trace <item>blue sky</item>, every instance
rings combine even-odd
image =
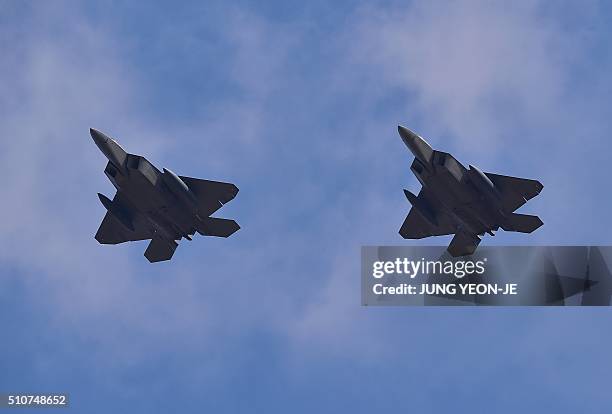
[[[139,5],[133,2],[0,2],[0,162],[5,172],[0,228],[0,391],[69,391],[74,412],[218,412],[289,411],[293,412],[384,411],[400,408],[423,412],[463,411],[513,413],[518,411],[609,412],[610,318],[607,309],[373,309],[360,307],[359,248],[367,244],[410,244],[396,234],[409,208],[401,188],[419,189],[408,169],[411,157],[396,134],[398,122],[418,131],[433,145],[489,172],[541,179],[545,190],[521,210],[538,214],[546,224],[532,235],[500,233],[482,244],[610,244],[609,164],[612,96],[609,7],[606,2],[524,2],[191,2]],[[227,240],[199,237],[180,246],[171,262],[151,265],[143,258],[144,243],[102,247],[92,238],[104,213],[95,192],[114,193],[103,173],[105,161],[87,133],[91,126],[106,132],[128,149],[180,174],[235,182],[241,193],[218,214],[236,219],[243,229]],[[445,245],[448,237],[430,241]]]

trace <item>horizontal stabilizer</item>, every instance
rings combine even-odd
[[[458,232],[453,238],[447,250],[454,257],[461,256],[470,255],[474,253],[481,240],[477,235],[468,234],[463,232]]]
[[[149,245],[144,254],[147,259],[152,263],[171,259],[178,245],[174,240],[168,240],[164,238],[159,236],[155,236],[151,241]]]
[[[512,231],[524,233],[530,233],[538,228],[544,224],[538,216],[528,215],[513,213],[508,218],[506,222],[501,226],[504,230],[508,231]]]
[[[208,217],[201,220],[201,222],[196,230],[197,230],[199,234],[207,236],[228,237],[240,229],[240,227],[236,221],[227,219],[217,218],[212,217]]]

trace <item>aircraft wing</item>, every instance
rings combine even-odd
[[[445,214],[437,201],[432,197],[428,195],[428,191],[423,187],[416,198],[421,201],[426,205],[430,207],[436,218],[437,224],[436,226],[422,216],[420,212],[413,206],[402,225],[399,232],[402,237],[406,239],[419,239],[431,236],[454,234],[456,230],[455,226],[451,219]]]
[[[539,181],[489,173],[484,173],[493,183],[500,192],[502,197],[502,204],[507,211],[511,212],[519,208],[529,200],[539,194],[543,187],[543,186]]]
[[[178,177],[185,183],[194,194],[198,201],[198,210],[201,215],[207,217],[219,209],[225,204],[233,199],[239,191],[237,187],[231,183],[219,182],[182,176]]]
[[[97,232],[95,238],[100,244],[117,244],[129,241],[134,241],[150,239],[155,235],[144,218],[135,212],[131,211],[130,217],[132,225],[134,229],[133,231],[128,228],[117,219],[113,213],[107,211]],[[112,202],[126,211],[130,210],[119,191],[117,192]]]

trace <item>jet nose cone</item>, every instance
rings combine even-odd
[[[93,128],[90,128],[90,134],[97,146],[100,147],[105,144],[106,144],[109,138],[106,135],[99,131]]]
[[[402,140],[412,153],[423,163],[428,164],[431,160],[433,154],[433,150],[425,140],[407,128],[399,125],[398,130],[400,136]]]
[[[418,138],[420,138],[416,134],[404,126],[398,125],[398,130],[399,134],[404,141],[406,143],[414,141]]]

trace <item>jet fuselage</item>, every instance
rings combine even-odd
[[[452,255],[459,256],[473,253],[479,244],[481,235],[490,234],[502,228],[507,231],[530,233],[542,225],[542,221],[536,216],[513,213],[528,200],[539,194],[543,187],[539,181],[483,172],[474,166],[465,167],[448,153],[436,151],[422,138],[405,127],[399,126],[398,133],[415,158],[411,165],[411,170],[423,186],[418,196],[405,189],[405,195],[413,206],[400,229],[400,236],[409,239],[417,239],[433,236],[452,234],[456,235],[447,249]]]
[[[128,154],[125,163],[124,171],[120,171],[111,164],[107,165],[105,173],[117,190],[122,192],[127,200],[133,207],[147,218],[152,227],[169,239],[174,239],[176,234],[188,238],[195,233],[194,221],[196,217],[191,208],[187,205],[169,189],[163,178],[164,173],[161,172],[147,160],[144,157]]]
[[[100,244],[115,244],[132,241],[152,239],[144,255],[149,261],[156,262],[170,259],[178,245],[176,242],[185,236],[189,241],[196,231],[203,236],[229,237],[241,227],[233,220],[210,216],[237,195],[238,189],[235,184],[176,175],[168,169],[159,170],[142,156],[127,153],[113,139],[94,129],[90,129],[90,133],[95,143],[108,160],[105,170],[106,175],[117,190],[113,200],[99,193],[98,195],[107,212],[95,237]]]
[[[478,187],[474,182],[480,178],[474,166],[467,169],[450,154],[434,150],[432,154],[432,162],[427,166],[416,157],[410,169],[425,188],[435,188],[433,195],[445,209],[446,213],[455,218],[458,224],[457,230],[465,230],[473,234],[482,227],[489,228],[499,228],[495,224],[504,220],[505,214],[499,201]]]

